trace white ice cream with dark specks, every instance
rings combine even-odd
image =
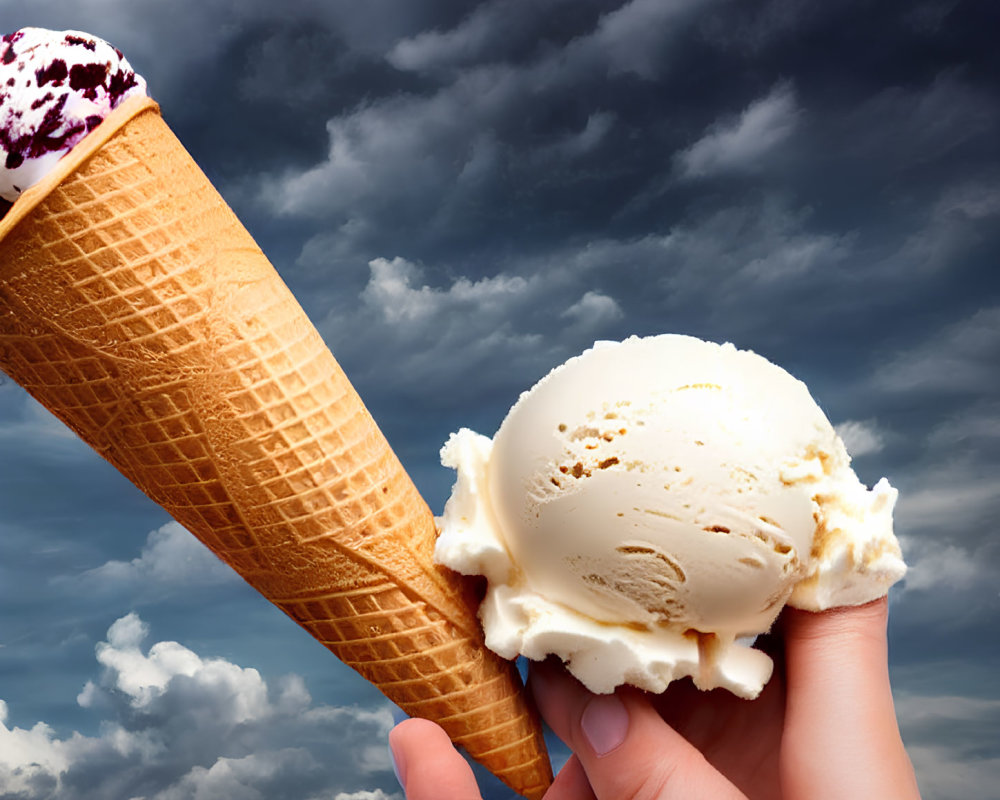
[[[53,166],[124,100],[133,95],[146,95],[146,84],[142,77],[136,74],[120,51],[101,39],[79,31],[54,31],[38,28],[25,28],[0,38],[0,197],[9,202],[15,201],[22,192],[42,179]]]

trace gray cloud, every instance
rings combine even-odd
[[[712,5],[712,0],[632,0],[616,10],[609,12],[601,18],[595,31],[591,36],[581,40],[581,44],[603,55],[611,73],[632,73],[643,78],[652,79],[658,76],[663,59],[665,37],[672,37],[682,30],[695,12]]]
[[[339,343],[335,351],[352,364],[351,374],[361,380],[378,375],[380,383],[418,398],[428,386],[443,382],[457,374],[473,375],[493,385],[511,380],[499,370],[490,375],[488,364],[514,365],[513,373],[538,370],[561,354],[561,344],[545,341],[544,330],[516,324],[518,317],[523,322],[526,308],[544,306],[557,315],[573,306],[574,297],[553,310],[547,303],[553,299],[549,276],[528,278],[502,274],[477,280],[461,277],[442,287],[432,287],[423,282],[419,266],[399,258],[372,260],[370,279],[361,294],[361,304],[352,310],[338,309],[319,324],[328,341]],[[382,351],[396,353],[392,369],[387,371],[384,363],[364,359],[363,354]],[[460,404],[469,397],[460,391],[449,402]]]
[[[275,172],[263,178],[258,199],[261,207],[287,217],[313,220],[374,236],[390,231],[398,242],[409,239],[407,258],[423,257],[422,248],[455,240],[486,245],[530,217],[542,219],[534,210],[579,199],[580,187],[600,178],[593,171],[596,157],[608,154],[637,162],[642,153],[619,149],[641,132],[632,125],[622,125],[613,107],[621,102],[615,82],[637,87],[654,78],[671,49],[665,45],[681,35],[703,3],[633,1],[600,16],[561,47],[528,49],[492,47],[507,25],[531,25],[500,4],[482,4],[456,26],[427,31],[399,42],[387,60],[402,69],[432,70],[435,82],[417,90],[393,92],[354,104],[327,119],[328,148],[324,158],[316,163]],[[586,110],[567,98],[592,85],[597,106]],[[462,61],[462,69],[435,73],[440,58],[449,63],[454,57]],[[530,194],[516,191],[526,182],[537,186]],[[497,28],[490,23],[498,15],[505,19]],[[365,261],[383,254],[368,250]]]
[[[880,430],[875,422],[868,420],[864,421],[848,420],[836,425],[835,429],[843,441],[850,455],[854,458],[878,452],[883,449],[885,442],[885,434]]]
[[[851,233],[823,232],[810,229],[809,218],[812,214],[809,208],[792,209],[779,197],[765,197],[762,202],[723,208],[705,221],[673,229],[664,243],[678,265],[669,284],[682,292],[706,293],[710,282],[723,278],[722,297],[731,302],[745,300],[747,289],[770,295],[783,279],[809,278],[811,283],[824,281],[827,273],[847,261],[853,250]]]
[[[17,394],[20,402],[12,403],[15,407],[0,419],[0,448],[8,452],[18,452],[30,447],[33,451],[43,453],[50,458],[72,462],[89,458],[89,451],[86,445],[70,430],[41,405],[26,395]]]
[[[462,275],[434,288],[424,279],[435,273],[401,257],[372,259],[369,279],[360,293],[360,305],[341,301],[326,313],[319,326],[339,357],[359,380],[380,367],[362,363],[360,352],[395,352],[396,368],[380,380],[385,385],[415,389],[450,373],[488,372],[490,363],[502,364],[510,374],[537,374],[599,338],[618,335],[624,319],[636,320],[644,311],[634,298],[627,306],[612,293],[621,269],[655,287],[654,300],[677,308],[714,297],[714,315],[726,315],[733,329],[755,322],[757,305],[803,281],[827,280],[823,273],[849,256],[851,236],[809,233],[804,225],[808,212],[796,214],[775,201],[759,207],[730,208],[691,226],[679,226],[664,236],[650,235],[634,240],[592,240],[503,265],[506,271],[476,280]],[[493,377],[485,374],[486,386],[491,386]]]
[[[182,588],[188,590],[197,586],[223,584],[239,581],[235,572],[216,557],[189,532],[176,522],[170,522],[150,532],[139,556],[127,561],[114,559],[74,576],[65,576],[59,580],[66,591],[80,590],[104,593],[174,591]]]
[[[945,800],[958,797],[973,797],[989,800],[1000,798],[996,777],[1000,761],[987,743],[995,742],[1000,734],[1000,699],[951,695],[930,696],[911,692],[897,692],[895,702],[902,734],[917,773],[924,800]]]
[[[893,357],[873,375],[869,389],[907,409],[924,396],[935,413],[926,415],[923,432],[909,443],[909,463],[899,468],[896,482],[901,492],[895,520],[910,566],[901,598],[905,623],[925,626],[937,620],[965,630],[980,625],[1000,608],[995,576],[1000,562],[1000,552],[991,533],[992,522],[1000,513],[1000,497],[996,490],[997,449],[995,432],[1000,429],[1000,410],[992,400],[999,387],[993,366],[999,353],[995,308],[985,308],[959,321],[946,324]]]
[[[950,451],[958,447],[973,451],[980,450],[996,453],[1000,439],[1000,403],[988,400],[981,403],[975,403],[950,415],[931,430],[928,437],[928,448],[941,451]]]
[[[975,252],[996,228],[996,219],[1000,214],[1000,182],[981,176],[946,186],[940,197],[931,202],[929,207],[915,216],[912,231],[903,238],[896,251],[889,255],[879,268],[892,273],[910,276],[953,269]]]
[[[990,537],[988,522],[1000,505],[993,474],[980,460],[953,453],[943,455],[936,464],[922,465],[916,476],[905,481],[906,495],[900,502],[898,514],[906,529],[926,535],[936,534],[944,540],[961,539],[967,541],[981,541]]]
[[[580,300],[562,312],[561,316],[572,320],[575,326],[582,329],[599,329],[604,326],[617,321],[623,317],[623,313],[619,305],[614,298],[596,291],[587,291]]]
[[[352,47],[360,52],[381,52],[401,37],[416,33],[448,11],[444,3],[416,3],[400,6],[390,0],[372,0],[360,8],[349,0],[297,0],[280,8],[262,0],[242,0],[238,16],[226,0],[203,0],[197,4],[197,13],[181,13],[155,0],[109,3],[104,0],[81,0],[69,6],[59,0],[33,0],[29,3],[5,0],[5,14],[14,28],[31,23],[56,28],[73,28],[91,31],[107,39],[128,53],[135,52],[145,56],[136,67],[156,76],[158,81],[167,81],[194,65],[210,63],[235,38],[254,25],[307,21],[318,27],[336,31],[352,41]],[[164,41],[171,43],[171,58],[153,58],[163,50]]]
[[[452,478],[435,457],[449,431],[464,424],[490,433],[519,391],[595,339],[674,330],[754,348],[804,378],[845,435],[866,482],[886,474],[901,492],[896,521],[913,570],[893,598],[893,668],[926,671],[914,694],[935,699],[990,685],[991,675],[970,665],[996,665],[997,493],[997,334],[1000,171],[993,11],[985,4],[942,1],[826,4],[797,0],[705,1],[457,0],[294,0],[290,3],[206,1],[0,0],[6,23],[89,28],[123,48],[148,79],[168,119],[256,236],[319,326],[430,502],[439,510]],[[172,720],[188,721],[208,673],[174,676],[154,703],[134,708],[112,669],[95,679],[92,642],[123,609],[136,608],[169,638],[217,644],[231,659],[277,674],[289,660],[330,703],[365,690],[323,650],[239,583],[227,582],[182,533],[12,386],[0,380],[0,597],[7,612],[0,665],[10,690],[7,726],[44,759],[73,752],[72,725],[90,751],[64,774],[48,768],[19,776],[40,797],[61,779],[72,793],[97,784],[128,797],[175,791],[272,793],[268,777],[346,768],[355,751],[322,756],[340,765],[311,767],[317,751],[290,739],[166,764],[156,750]],[[975,796],[983,776],[968,750],[933,741],[928,734],[913,745],[937,796]],[[170,772],[170,786],[146,786],[124,765],[140,761]],[[332,790],[356,800],[396,789],[360,781]],[[96,726],[120,726],[124,757]],[[71,702],[89,676],[92,706]],[[269,678],[266,702],[277,708],[281,687]],[[302,789],[304,800],[329,800],[330,791]],[[995,748],[976,762],[992,769]]]
[[[308,800],[319,795],[394,799],[400,795],[384,792],[393,782],[385,738],[393,719],[388,706],[369,709],[315,705],[300,677],[291,675],[269,686],[255,669],[244,668],[220,658],[204,658],[175,641],[160,641],[144,649],[148,628],[134,613],[116,620],[95,652],[103,670],[99,679],[87,683],[77,698],[81,707],[102,714],[101,734],[61,736],[41,721],[29,729],[6,726],[8,706],[0,702],[0,787],[24,800],[53,796],[73,799],[144,796],[164,800],[186,797],[212,798],[280,796]]]
[[[995,394],[1000,382],[995,366],[1000,358],[1000,306],[983,307],[967,318],[952,323],[943,330],[893,358],[876,377],[876,385],[885,391],[928,392],[948,394],[971,392],[981,396]]]
[[[906,577],[905,592],[950,592],[958,588],[968,593],[988,592],[994,581],[994,570],[989,564],[964,548],[953,544],[937,544],[921,540],[908,540],[904,537],[909,558],[913,563]]]
[[[330,120],[327,125],[331,145],[325,161],[307,170],[289,173],[267,184],[262,194],[267,205],[282,214],[337,218],[348,212],[355,214],[374,203],[381,204],[391,200],[395,209],[408,208],[419,198],[446,194],[446,188],[458,183],[466,166],[475,160],[478,148],[488,147],[498,115],[513,99],[510,73],[499,69],[490,72],[482,71],[460,78],[453,86],[430,99],[414,96],[388,98],[377,104],[369,104]]]
[[[848,151],[856,156],[866,156],[877,152],[892,159],[892,165],[898,168],[913,167],[948,156],[963,146],[981,140],[996,127],[998,110],[986,89],[969,82],[960,69],[947,69],[938,73],[925,85],[895,85],[878,92],[857,107],[843,123],[857,134],[848,146]]]
[[[537,46],[536,31],[546,14],[551,14],[554,6],[565,4],[569,0],[552,0],[544,5],[526,0],[493,0],[475,6],[467,15],[451,27],[423,31],[396,41],[386,55],[386,60],[402,71],[431,72],[449,71],[466,65],[505,60],[520,49],[529,51]]]
[[[736,118],[715,122],[699,140],[677,154],[674,158],[681,175],[687,178],[697,178],[728,173],[754,172],[766,168],[766,159],[794,133],[800,111],[797,107],[793,88],[786,82],[774,87],[769,94],[752,102]]]
[[[761,51],[769,47],[779,46],[789,38],[798,35],[802,35],[821,27],[829,12],[824,6],[805,0],[767,0],[751,8],[734,4],[727,6],[716,15],[709,15],[704,26],[705,34],[716,46],[724,48],[739,48],[752,53]]]

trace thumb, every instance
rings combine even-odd
[[[782,764],[797,766],[783,773],[783,786],[788,796],[814,799],[852,797],[919,798],[919,794],[911,766],[898,730],[889,680],[887,635],[888,603],[886,597],[865,605],[815,613],[787,608],[782,617],[785,647],[787,692],[785,733],[782,745]]]
[[[641,692],[626,688],[609,695],[594,695],[550,661],[532,666],[531,678],[532,691],[541,714],[553,730],[577,755],[598,800],[663,799],[676,797],[689,799],[734,800],[746,798],[725,777],[711,766],[698,750],[665,723]]]

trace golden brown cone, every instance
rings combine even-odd
[[[125,102],[61,162],[55,172],[23,195],[0,223],[0,367],[269,599],[411,715],[434,719],[478,761],[525,797],[540,798],[552,777],[539,724],[526,700],[515,667],[486,649],[466,580],[432,562],[436,532],[430,511],[313,325],[250,236],[161,118],[157,104],[143,97]]]

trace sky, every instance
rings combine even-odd
[[[449,433],[463,425],[491,435],[517,396],[557,364],[599,340],[672,331],[754,349],[803,379],[846,441],[860,479],[870,485],[885,475],[900,492],[895,526],[911,571],[890,593],[890,663],[899,722],[926,799],[1000,798],[1000,491],[1000,57],[995,46],[1000,4],[970,0],[462,0],[73,0],[0,0],[3,31],[29,25],[90,31],[117,45],[146,80],[166,119],[274,263],[344,367],[429,504],[440,514],[454,478],[437,457]],[[0,378],[0,800],[287,798],[291,800],[402,800],[385,747],[394,712],[382,696],[247,586],[14,384]],[[489,783],[487,798],[509,796]]]

